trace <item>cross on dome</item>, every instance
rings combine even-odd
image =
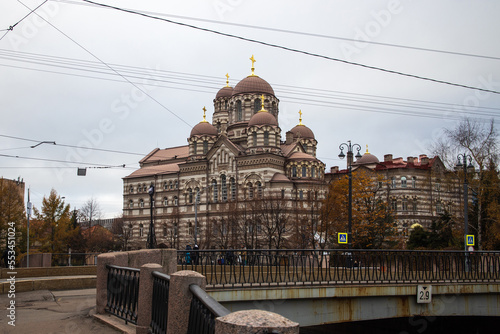
[[[206,120],[206,108],[204,105],[203,109],[202,109],[204,113],[203,114],[203,118],[202,123],[208,123]]]
[[[303,125],[301,126],[305,125],[302,123],[302,113],[300,109],[298,113],[299,113],[299,124],[297,125]]]
[[[230,87],[229,84],[229,76],[227,72],[226,75],[225,75],[227,79],[226,82],[226,87]]]
[[[257,76],[254,73],[255,68],[254,65],[254,64],[256,61],[254,57],[254,55],[251,55],[253,56],[249,59],[252,61],[252,66],[251,70],[252,72],[250,76]]]
[[[258,111],[261,112],[267,112],[267,110],[265,110],[264,105],[264,94],[262,94],[261,97],[261,110]]]

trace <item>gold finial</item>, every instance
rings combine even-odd
[[[261,97],[261,110],[258,111],[261,112],[267,112],[267,110],[265,110],[264,105],[264,94],[262,94]]]
[[[297,125],[304,125],[302,122],[302,113],[300,109],[299,112],[299,124]]]
[[[227,79],[226,82],[226,87],[230,87],[229,84],[229,76],[227,72],[226,75],[225,75]]]
[[[203,118],[202,124],[203,123],[208,123],[206,120],[206,107],[204,106],[202,110],[204,111]]]
[[[249,59],[252,61],[252,65],[251,72],[252,70],[251,76],[255,76],[254,71],[255,69],[254,64],[256,61],[254,57],[254,55],[251,55],[253,56]]]
[[[369,153],[368,148],[368,144],[366,144],[366,153],[368,154]]]

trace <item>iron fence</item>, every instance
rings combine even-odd
[[[193,295],[192,303],[191,301],[188,329],[188,334],[215,334],[215,319],[218,317],[224,316],[230,313],[227,309],[211,297],[201,288],[195,284],[190,284],[190,290]]]
[[[268,286],[277,285],[345,284],[390,284],[413,283],[448,283],[459,282],[484,283],[500,281],[500,252],[428,251],[386,250],[318,250],[304,249],[282,250],[257,250],[240,249],[236,250],[201,250],[178,251],[178,263],[182,269],[198,271],[207,278],[207,288]]]
[[[153,279],[153,286],[152,309],[152,315],[150,327],[153,334],[162,334],[166,333],[167,328],[168,312],[168,301],[170,281],[170,276],[157,271],[152,271]]]
[[[137,308],[139,288],[139,282],[140,270],[135,268],[121,267],[107,264],[106,267],[108,269],[107,286],[107,300],[106,311],[128,322],[135,324],[137,324]]]

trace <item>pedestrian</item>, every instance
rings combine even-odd
[[[190,251],[192,250],[191,246],[188,244],[186,247],[185,260],[186,264],[191,264],[191,255]]]

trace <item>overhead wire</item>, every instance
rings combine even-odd
[[[194,29],[219,35],[262,45],[283,50],[306,55],[314,57],[337,62],[364,68],[416,79],[463,88],[496,94],[500,94],[498,91],[456,83],[448,81],[426,77],[408,73],[360,63],[332,57],[311,52],[262,41],[241,36],[201,27],[190,24],[175,21],[135,11],[96,2],[89,0],[82,0],[82,1],[109,8],[124,12],[170,23]]]
[[[136,169],[131,167],[126,167],[126,164],[118,165],[109,165],[93,163],[85,162],[79,162],[64,160],[53,159],[43,158],[25,157],[12,155],[0,154],[0,157],[12,158],[28,160],[44,161],[49,162],[54,162],[65,163],[83,165],[94,166],[110,168],[119,168]]]
[[[30,12],[27,14],[13,25],[12,25],[7,29],[4,30],[6,31],[4,35],[0,37],[0,41],[11,31],[13,31],[15,27],[25,19],[48,1],[49,0],[45,0],[44,2],[39,5],[35,8],[34,9],[30,9]],[[20,2],[19,0],[18,2]]]

